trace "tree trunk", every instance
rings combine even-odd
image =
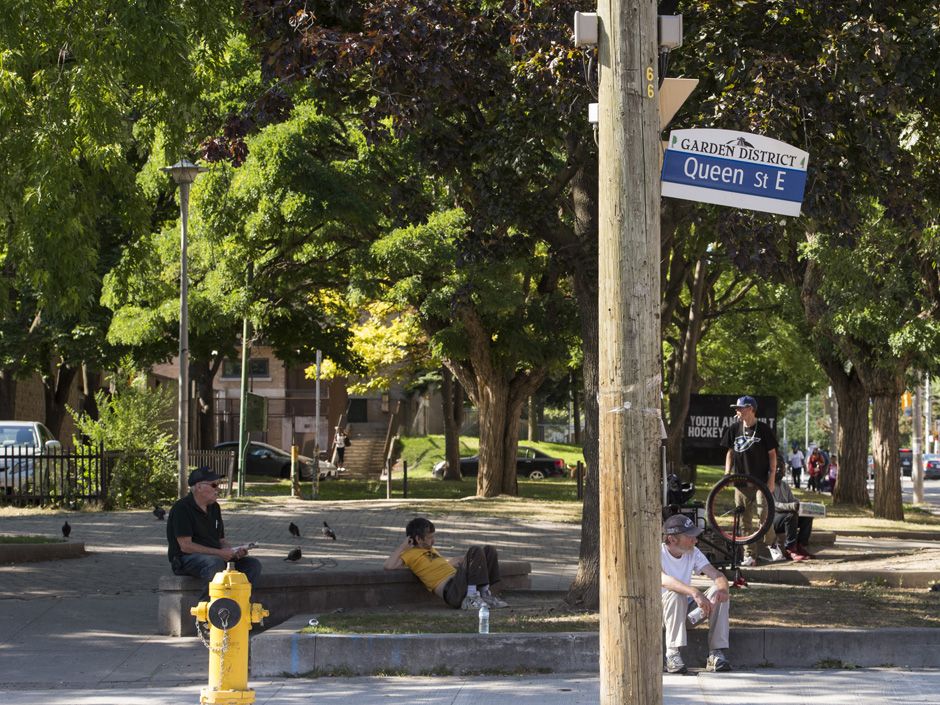
[[[690,288],[690,301],[688,309],[687,323],[682,333],[681,349],[677,351],[674,358],[675,364],[671,376],[672,383],[669,392],[669,416],[667,428],[667,466],[670,472],[677,474],[681,463],[681,452],[685,421],[690,403],[690,398],[697,373],[697,346],[701,339],[704,319],[702,311],[707,279],[704,259],[699,259],[695,265]]]
[[[50,373],[43,378],[45,405],[45,424],[54,437],[61,440],[60,436],[64,419],[67,412],[66,406],[73,382],[79,369],[63,364],[59,364],[54,367]]]
[[[87,364],[83,363],[81,367],[82,375],[82,397],[79,411],[94,420],[98,420],[99,416],[99,411],[97,405],[96,394],[100,380],[100,373],[89,369]]]
[[[903,386],[898,382],[893,392],[872,395],[872,433],[875,481],[874,516],[894,520],[903,520],[904,516],[901,495],[900,464],[898,436],[898,400]]]
[[[867,460],[869,440],[868,395],[855,367],[851,365],[848,371],[843,360],[833,351],[819,347],[827,343],[821,343],[816,346],[818,360],[825,372],[835,393],[839,411],[838,418],[839,425],[836,450],[839,463],[839,474],[833,499],[834,504],[861,506],[871,506],[867,485]]]
[[[536,367],[526,371],[507,369],[493,358],[492,335],[472,307],[461,306],[459,312],[466,334],[469,348],[467,365],[451,359],[445,362],[471,399],[478,411],[480,422],[479,441],[480,445],[477,484],[477,496],[490,497],[502,494],[517,495],[516,460],[522,406],[526,398],[537,390],[547,374],[547,367]]]
[[[459,441],[460,423],[458,418],[462,405],[460,386],[449,369],[445,366],[441,369],[442,379],[442,398],[445,444],[445,458],[447,465],[443,476],[443,480],[453,480],[458,481],[462,479],[460,469],[459,459],[460,455]]]
[[[579,391],[574,383],[572,378],[572,387],[571,391],[572,403],[573,431],[574,431],[573,444],[577,446],[581,444],[581,407],[579,401]]]
[[[480,419],[479,458],[479,468],[477,480],[477,497],[492,497],[502,494],[517,495],[516,459],[518,444],[518,425],[526,395],[513,394],[512,384],[497,376],[478,379],[479,399],[475,400]]]
[[[599,454],[598,433],[598,391],[599,387],[598,364],[598,299],[597,278],[586,272],[575,272],[574,283],[579,306],[583,346],[582,366],[584,393],[584,416],[585,420],[582,449],[585,460],[585,470],[583,492],[581,539],[577,574],[564,600],[570,605],[591,610],[599,607],[600,552],[599,533],[599,484],[598,461]]]
[[[16,419],[16,414],[15,404],[16,400],[16,389],[17,383],[12,369],[2,369],[0,372],[0,418],[5,419]]]
[[[196,421],[192,428],[192,434],[190,440],[190,447],[198,449],[211,449],[215,444],[215,422],[213,381],[221,363],[221,358],[217,356],[212,360],[192,360],[190,364],[190,378],[195,384]]]
[[[575,227],[579,244],[570,267],[578,306],[582,341],[582,372],[584,425],[582,449],[585,460],[581,530],[578,570],[565,598],[567,604],[586,609],[597,609],[599,604],[600,560],[599,495],[598,393],[599,389],[598,359],[599,321],[598,298],[597,211],[597,159],[590,159],[576,174],[571,182]]]

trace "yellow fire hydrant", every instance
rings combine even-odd
[[[251,585],[244,574],[234,569],[234,563],[228,563],[226,570],[216,574],[209,586],[210,600],[191,608],[191,613],[198,621],[210,623],[209,662],[209,684],[201,690],[200,704],[249,704],[255,701],[255,692],[248,688],[249,634],[253,623],[258,623],[270,613],[261,604],[250,603]]]

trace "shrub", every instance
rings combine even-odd
[[[69,409],[79,433],[85,436],[93,443],[114,451],[106,503],[113,508],[147,507],[172,499],[176,493],[177,476],[176,445],[174,437],[171,433],[173,396],[169,388],[148,388],[144,377],[137,377],[111,394],[99,392],[95,395],[100,417],[96,421]]]

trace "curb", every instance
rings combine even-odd
[[[465,634],[387,634],[333,635],[301,634],[298,630],[306,625],[306,618],[298,617],[252,638],[251,677],[281,677],[311,674],[360,675],[425,675],[434,674],[597,673],[599,661],[599,634],[591,632]],[[854,629],[731,629],[728,657],[736,669],[780,667],[813,668],[873,667],[940,668],[940,629],[922,628],[858,630]],[[708,653],[708,630],[689,630],[689,642],[682,655],[688,664],[704,663]]]
[[[832,531],[836,536],[851,537],[874,538],[881,538],[905,540],[940,541],[940,532],[892,530],[845,530],[840,529]]]
[[[36,562],[65,559],[80,558],[87,555],[84,542],[57,542],[53,543],[17,544],[0,544],[0,563],[13,563]]]
[[[840,583],[854,585],[865,583],[873,583],[902,588],[927,588],[940,581],[940,571],[902,571],[866,569],[862,570],[844,569],[785,568],[779,569],[768,566],[755,569],[746,568],[741,570],[747,580],[757,583],[767,583],[793,585],[809,585],[813,583]]]

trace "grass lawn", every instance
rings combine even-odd
[[[440,435],[430,435],[425,437],[405,437],[401,439],[402,445],[401,460],[408,462],[409,477],[430,477],[434,465],[445,458],[444,436]],[[518,445],[534,448],[554,457],[563,459],[567,465],[573,466],[578,462],[584,462],[583,454],[580,446],[554,443],[520,441]],[[479,439],[474,437],[460,437],[460,456],[465,457],[477,454],[479,446]]]
[[[898,589],[873,584],[792,586],[760,584],[732,591],[731,625],[736,628],[760,628],[783,627],[829,628],[940,627],[940,593],[924,589]],[[319,626],[304,628],[305,633],[468,633],[478,631],[477,613],[453,610],[440,604],[352,609],[317,615]],[[505,596],[511,608],[491,611],[489,628],[494,632],[598,631],[598,612],[573,609],[564,603],[558,593],[519,593],[507,592]]]
[[[466,478],[459,482],[435,480],[431,475],[432,466],[443,458],[443,436],[404,438],[402,459],[408,461],[408,497],[404,498],[404,485],[400,471],[393,474],[391,499],[415,502],[413,509],[433,515],[462,514],[532,518],[563,522],[581,522],[581,508],[575,481],[568,478],[554,478],[538,481],[519,479],[519,497],[476,498],[476,478]],[[874,518],[870,508],[833,506],[831,496],[798,489],[793,492],[799,500],[824,503],[827,508],[827,516],[814,522],[817,530],[855,530],[921,532],[934,535],[940,527],[940,519],[921,508],[905,505],[905,522]],[[342,479],[321,482],[319,500],[326,501],[386,499],[386,483],[375,480]],[[260,503],[269,498],[290,496],[290,481],[261,476],[249,476],[247,485],[248,497],[230,501],[235,505]],[[715,466],[698,466],[695,499],[704,503],[711,488],[723,475],[723,468]],[[530,445],[572,464],[584,458],[579,447],[558,444],[521,442]],[[477,452],[478,438],[461,438],[461,455],[471,455]],[[310,497],[310,483],[303,483],[304,497]]]
[[[38,535],[0,535],[0,544],[47,544],[62,543],[64,539]]]

